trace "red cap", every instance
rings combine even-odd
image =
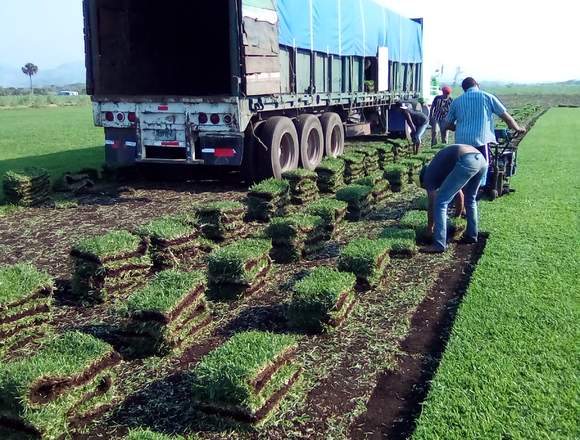
[[[444,94],[449,95],[452,93],[452,88],[448,86],[443,86],[442,89],[441,89]]]

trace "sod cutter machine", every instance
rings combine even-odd
[[[491,200],[514,191],[510,186],[511,177],[516,174],[517,168],[517,146],[512,143],[517,134],[513,134],[507,129],[495,129],[496,143],[490,144],[490,152],[487,182],[485,191]]]

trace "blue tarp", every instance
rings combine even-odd
[[[309,50],[313,50],[337,55],[376,56],[379,47],[389,47],[389,60],[407,63],[421,63],[423,58],[422,47],[422,25],[412,20],[395,13],[373,0],[276,0],[279,19],[279,32],[280,44]]]

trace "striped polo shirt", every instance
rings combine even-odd
[[[495,134],[494,114],[499,116],[506,112],[506,108],[497,97],[489,93],[482,91],[475,85],[453,101],[446,119],[447,123],[456,123],[455,143],[460,144],[465,144],[477,147],[496,141]]]
[[[446,118],[448,114],[451,105],[454,99],[450,97],[446,98],[443,95],[439,95],[434,98],[431,108],[431,119],[436,121],[440,121]]]

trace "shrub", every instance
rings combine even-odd
[[[297,343],[293,336],[255,331],[236,333],[230,340],[204,357],[193,371],[193,396],[198,406],[207,411],[240,419],[246,421],[256,422],[264,418],[270,410],[283,396],[299,376],[300,367],[291,362]]]
[[[355,300],[353,290],[357,279],[352,273],[340,272],[335,269],[326,267],[317,267],[310,274],[295,285],[291,302],[288,309],[288,317],[291,325],[309,331],[321,331],[328,326],[338,326],[351,310]]]
[[[345,272],[353,272],[359,280],[366,282],[373,286],[379,283],[382,277],[387,264],[389,263],[389,255],[390,247],[388,241],[381,239],[375,239],[362,238],[353,241],[343,248],[338,259],[338,270]]]

